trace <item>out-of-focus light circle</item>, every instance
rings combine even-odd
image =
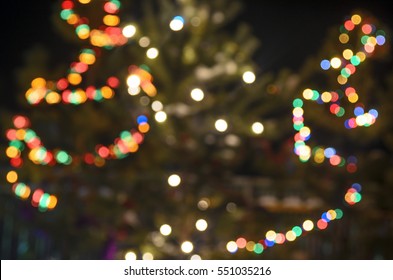
[[[126,82],[128,86],[132,88],[136,88],[140,86],[141,80],[139,76],[133,74],[129,76],[128,77]]]
[[[192,252],[194,248],[193,244],[189,241],[186,241],[182,243],[181,246],[181,250],[185,253],[190,253]]]
[[[167,118],[167,114],[163,111],[160,111],[156,113],[155,116],[155,120],[160,123],[165,122]]]
[[[167,236],[171,234],[172,230],[171,226],[167,224],[163,224],[160,228],[160,233],[165,236]]]
[[[150,44],[150,39],[147,37],[145,36],[141,38],[140,37],[139,44],[141,47],[148,47]]]
[[[227,251],[231,253],[233,253],[237,252],[238,248],[238,247],[235,241],[229,241],[226,246]]]
[[[199,255],[195,254],[191,256],[190,260],[202,260],[202,259]]]
[[[147,252],[143,254],[142,259],[145,260],[153,260],[154,258],[153,254],[149,252]]]
[[[136,32],[136,28],[135,26],[130,24],[130,25],[125,26],[122,30],[122,33],[124,37],[129,38],[133,37],[134,36]]]
[[[176,31],[181,31],[179,30],[183,29],[184,25],[184,21],[183,17],[179,16],[175,16],[171,21],[169,25],[171,29],[171,30]]]
[[[335,58],[332,58],[330,62],[332,67],[335,69],[339,68],[341,65],[341,60],[337,57],[333,57]]]
[[[146,53],[147,57],[150,59],[154,59],[158,57],[159,53],[158,49],[156,48],[149,48]]]
[[[206,198],[204,198],[200,200],[197,205],[199,209],[203,211],[208,209],[210,205],[210,200]]]
[[[303,229],[306,231],[310,231],[314,228],[314,224],[311,220],[307,220],[303,222]]]
[[[154,101],[153,101],[151,106],[154,111],[157,112],[162,110],[163,109],[163,105],[160,101],[156,100]]]
[[[197,229],[197,230],[201,231],[205,231],[207,229],[208,225],[207,221],[203,219],[199,219],[199,221],[198,219],[195,225]]]
[[[176,174],[173,174],[168,177],[168,184],[172,187],[176,187],[180,185],[181,181],[181,180],[180,176]]]
[[[204,96],[204,92],[200,89],[199,88],[195,88],[191,91],[190,95],[191,94],[192,99],[196,101],[200,101],[203,100]]]
[[[225,132],[227,130],[228,126],[227,122],[223,119],[218,119],[215,123],[215,127],[217,131],[221,132]]]
[[[244,82],[248,84],[252,84],[255,80],[256,78],[255,74],[251,71],[247,71],[243,73],[242,77]]]
[[[125,260],[135,260],[137,259],[137,255],[132,251],[128,251],[125,255]]]
[[[255,122],[253,123],[251,128],[252,128],[253,133],[258,134],[262,134],[264,130],[264,127],[262,123],[258,122]]]

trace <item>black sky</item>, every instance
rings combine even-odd
[[[306,4],[296,1],[288,3],[279,0],[271,1],[246,0],[242,2],[246,8],[239,19],[250,24],[254,33],[261,40],[261,46],[258,50],[256,60],[263,71],[277,71],[284,66],[296,70],[309,55],[314,53],[320,48],[329,28],[341,24],[345,17],[350,15],[355,9],[362,9],[370,13],[392,29],[392,13],[390,8],[389,1],[316,1]],[[13,106],[16,94],[23,94],[15,90],[15,69],[23,67],[23,54],[32,46],[38,43],[44,45],[49,43],[49,38],[62,39],[51,24],[50,17],[56,1],[50,0],[42,0],[38,1],[6,1],[5,6],[1,11],[3,23],[2,27],[3,35],[1,57],[1,66],[2,72],[0,84],[1,102],[0,108]]]

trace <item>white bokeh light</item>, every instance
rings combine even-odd
[[[165,122],[167,118],[167,114],[163,111],[160,111],[156,113],[155,116],[155,120],[160,123],[161,123]]]
[[[176,174],[173,174],[168,177],[168,184],[172,187],[176,187],[180,185],[181,181],[181,180],[180,176]]]
[[[183,29],[184,25],[184,21],[183,17],[179,16],[175,16],[171,21],[169,25],[171,29],[171,30],[176,31],[181,31],[179,30]]]
[[[248,84],[250,84],[254,82],[256,78],[255,74],[251,71],[248,71],[244,72],[242,77],[244,82]]]
[[[254,122],[252,125],[252,129],[253,133],[258,134],[262,134],[264,130],[264,127],[262,123],[258,122]]]
[[[221,132],[225,132],[227,130],[228,126],[227,122],[223,119],[218,119],[215,123],[215,127],[217,131]]]
[[[197,230],[201,231],[205,231],[207,229],[208,225],[207,221],[203,219],[199,219],[195,224],[195,225],[197,229]]]
[[[137,259],[137,255],[132,251],[128,251],[125,255],[125,260],[135,260]]]
[[[182,243],[181,246],[181,250],[185,253],[190,253],[192,252],[194,248],[193,244],[189,241],[186,241]]]
[[[171,226],[167,224],[163,224],[160,228],[160,233],[165,236],[167,236],[171,234],[172,230]]]
[[[190,95],[191,94],[192,99],[196,101],[200,101],[203,100],[204,96],[204,92],[199,88],[195,88],[191,91]]]
[[[156,48],[149,48],[146,53],[147,57],[150,59],[154,59],[158,57],[159,53],[158,49]]]
[[[136,31],[136,27],[133,25],[131,24],[126,26],[122,29],[122,33],[124,37],[129,38],[133,37],[135,35]]]

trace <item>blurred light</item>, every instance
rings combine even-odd
[[[310,231],[314,228],[314,224],[311,220],[307,220],[303,222],[303,229],[306,231]]]
[[[128,251],[125,255],[125,260],[135,260],[137,259],[137,255],[132,251]]]
[[[226,246],[227,251],[233,254],[233,253],[237,252],[238,248],[238,247],[235,241],[229,241]]]
[[[145,260],[153,260],[154,258],[153,254],[149,252],[147,252],[143,254],[142,259]]]
[[[262,123],[258,122],[254,122],[252,125],[252,131],[256,134],[262,134],[264,130],[264,127]]]
[[[160,233],[165,236],[167,236],[171,234],[172,230],[171,226],[167,224],[163,224],[160,228]]]
[[[167,114],[163,111],[160,111],[156,113],[155,116],[155,120],[160,123],[165,122],[167,118]]]
[[[226,121],[222,119],[218,119],[215,123],[215,127],[217,131],[221,132],[225,132],[227,130],[228,126],[227,122]]]
[[[179,175],[175,174],[173,174],[168,177],[168,183],[171,187],[175,187],[179,186],[180,182],[181,184],[181,179]]]
[[[134,74],[129,75],[126,82],[128,86],[132,88],[136,88],[140,86],[141,82],[141,80],[139,76]]]
[[[130,24],[130,25],[125,26],[122,30],[122,33],[124,37],[129,38],[133,37],[134,36],[136,32],[136,28],[135,26]]]
[[[181,31],[179,30],[183,29],[184,25],[184,18],[180,16],[175,16],[171,21],[169,25],[171,29],[171,30],[176,31]]]
[[[335,58],[332,58],[330,62],[332,67],[336,69],[340,67],[341,65],[341,60],[337,57],[333,57]]]
[[[140,46],[143,47],[148,47],[150,44],[150,40],[149,38],[145,36],[145,37],[140,38],[139,43]]]
[[[158,49],[154,48],[149,48],[146,53],[147,57],[150,59],[154,59],[158,57],[159,53]]]
[[[200,200],[197,205],[199,209],[203,211],[208,209],[210,204],[210,200],[206,198],[204,198]]]
[[[181,250],[185,253],[190,253],[192,252],[194,248],[193,244],[189,241],[186,241],[182,243],[181,246]]]
[[[197,220],[197,221],[195,225],[197,229],[197,230],[201,231],[205,231],[207,229],[208,225],[209,224],[205,221],[207,220],[201,219]]]
[[[154,101],[153,101],[151,106],[153,110],[153,111],[157,112],[163,110],[163,105],[160,101],[156,100]]]
[[[204,96],[204,92],[200,89],[198,88],[196,88],[191,91],[191,96],[193,100],[198,101],[199,101],[203,100]]]
[[[243,80],[245,83],[250,84],[254,82],[256,78],[255,74],[251,71],[248,71],[244,72],[242,76]]]
[[[190,260],[202,260],[202,259],[199,255],[195,254],[191,256]]]
[[[12,170],[13,171],[9,171],[6,176],[6,178],[7,182],[11,183],[11,184],[16,182],[18,180],[18,176],[17,172],[16,172]]]

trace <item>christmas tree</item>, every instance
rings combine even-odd
[[[366,258],[391,257],[391,215],[393,206],[389,199],[392,181],[388,164],[392,149],[391,136],[392,124],[388,117],[392,73],[377,73],[371,60],[383,65],[388,55],[387,34],[375,18],[356,11],[332,29],[319,53],[312,56],[297,73],[284,68],[276,75],[262,70],[254,58],[260,44],[249,25],[235,21],[242,8],[240,1],[116,1],[63,0],[54,7],[53,23],[65,41],[55,60],[44,48],[30,49],[25,67],[18,72],[20,87],[26,90],[20,97],[18,112],[5,119],[5,176],[2,215],[2,253],[5,258],[120,259],[128,258],[153,259]],[[377,235],[384,238],[385,245],[373,244]],[[374,231],[361,233],[371,225]]]

